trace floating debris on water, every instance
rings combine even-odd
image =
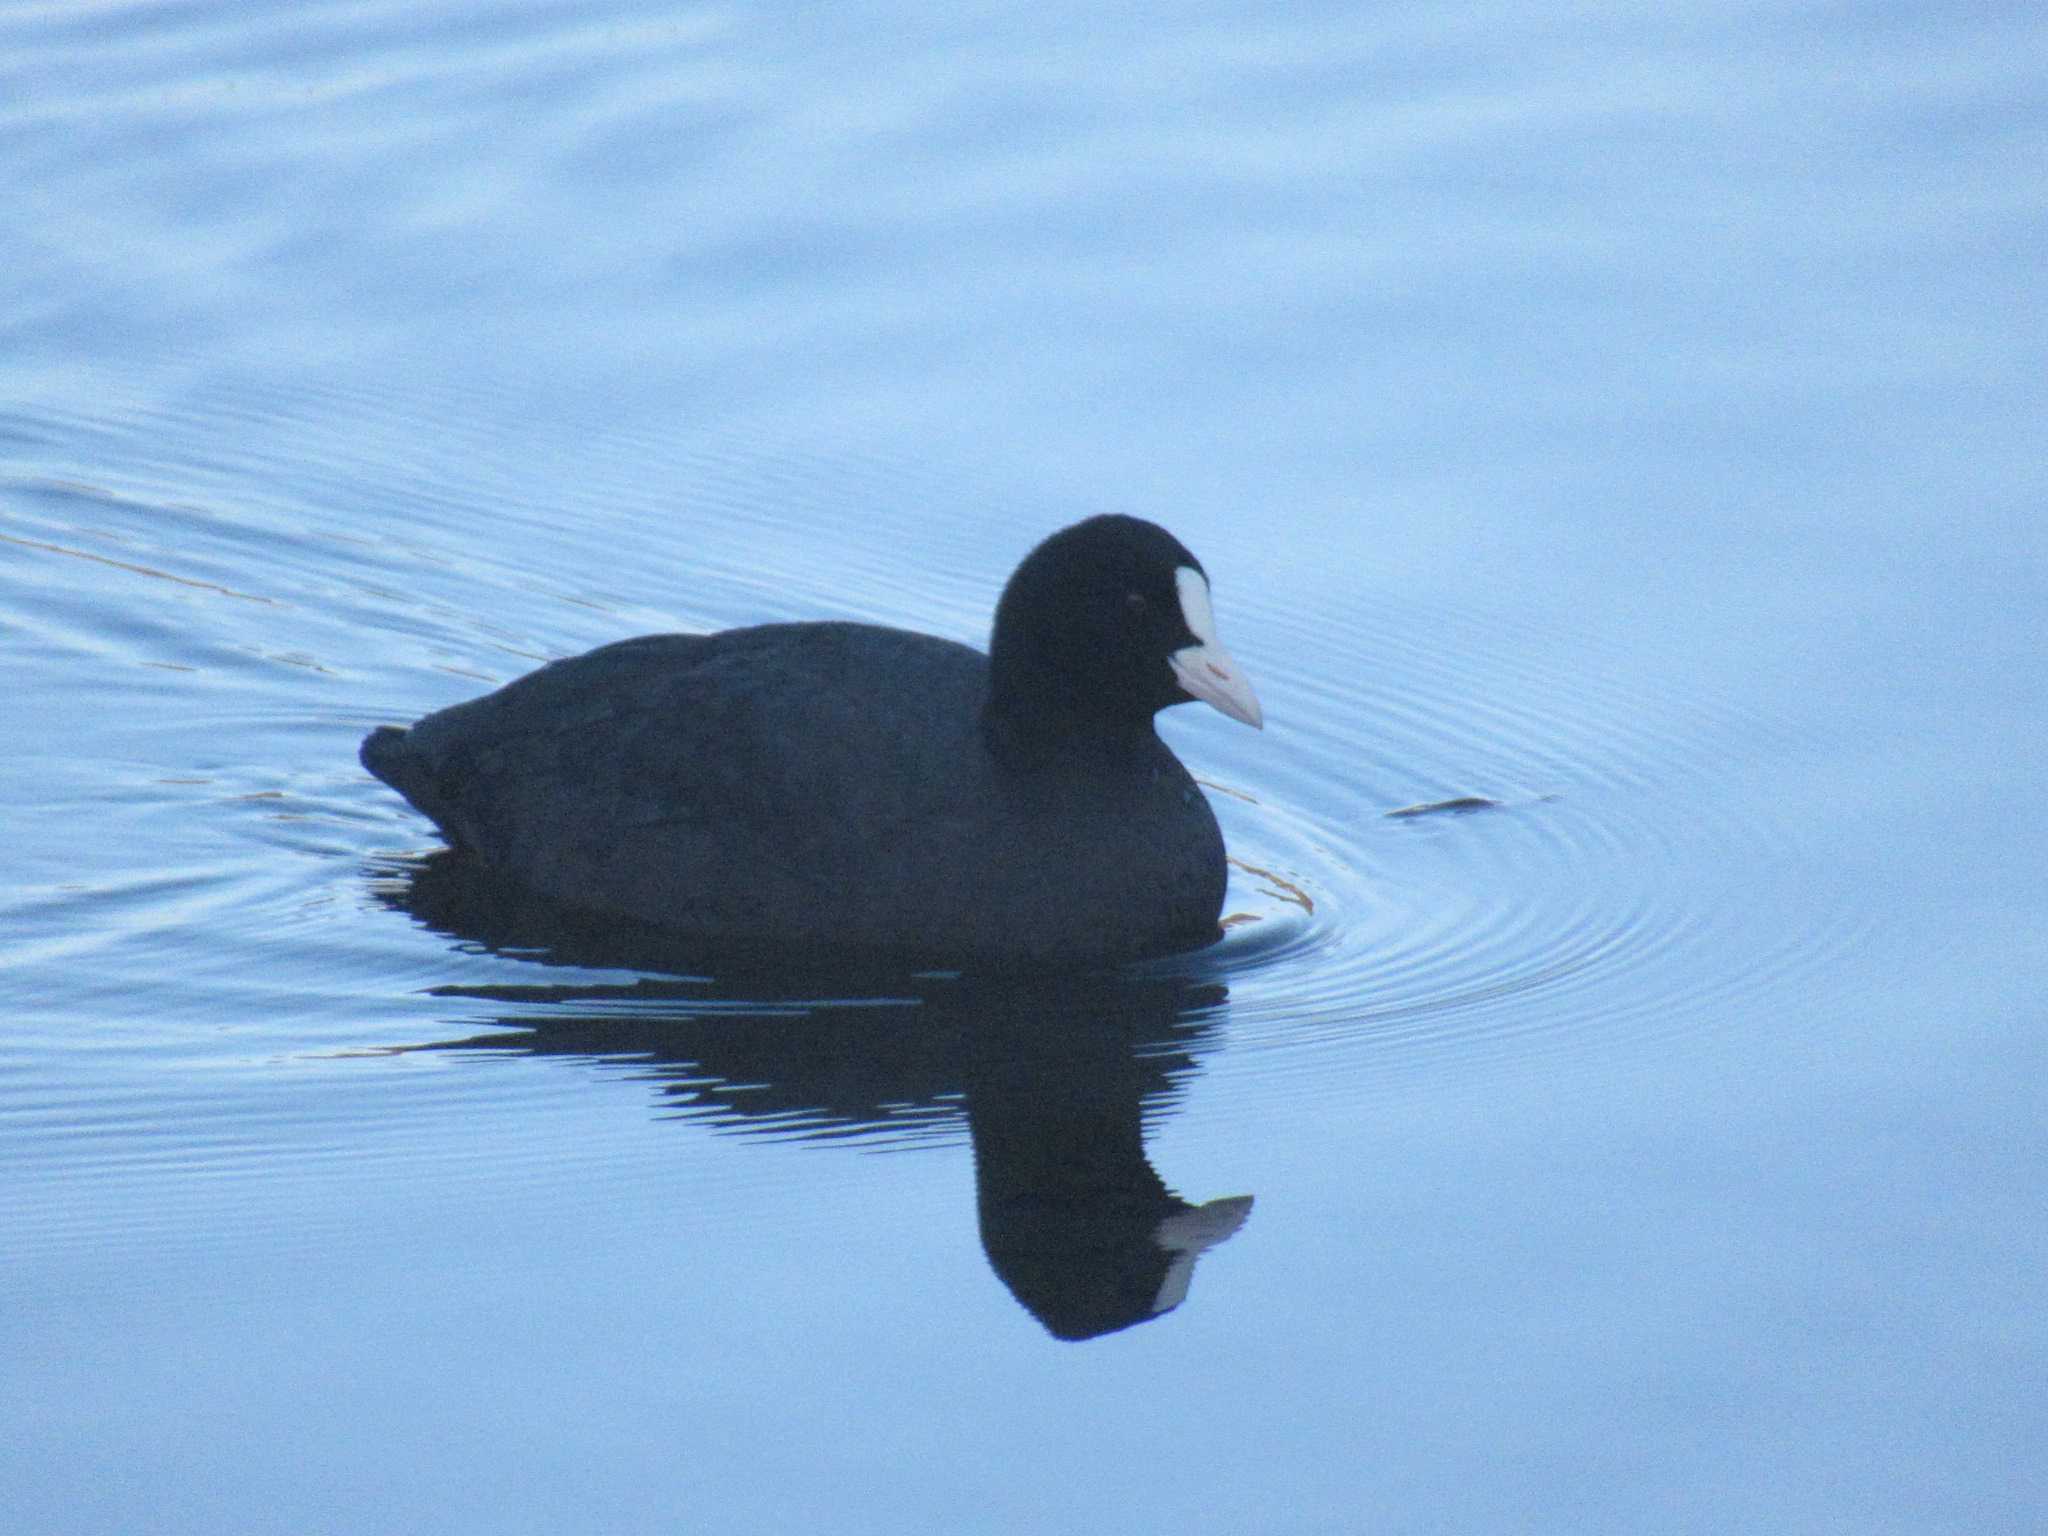
[[[1433,815],[1464,815],[1486,810],[1504,808],[1507,802],[1481,796],[1462,796],[1441,801],[1417,804],[1385,812],[1387,819],[1405,819]]]

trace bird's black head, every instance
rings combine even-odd
[[[1254,727],[1263,723],[1257,700],[1237,665],[1217,640],[1205,572],[1194,556],[1168,532],[1152,523],[1126,516],[1104,514],[1056,532],[1030,553],[1010,579],[998,604],[990,646],[991,676],[984,725],[992,745],[1007,756],[1028,756],[1075,732],[1115,739],[1148,728],[1151,716],[1163,707],[1197,698]]]

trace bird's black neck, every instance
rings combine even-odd
[[[1015,676],[992,674],[990,689],[981,711],[980,730],[990,754],[1005,768],[1027,772],[1055,761],[1071,761],[1077,758],[1114,760],[1142,752],[1157,740],[1150,711],[1132,708],[1127,700],[1093,699],[1084,702]]]

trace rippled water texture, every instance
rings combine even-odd
[[[648,7],[63,5],[0,12],[0,652],[12,728],[0,764],[0,1507],[21,1531],[596,1530],[2030,1530],[2044,1499],[2043,770],[2042,24],[2028,16],[1841,7],[1241,13]],[[1222,631],[1267,706],[1261,734],[1193,709],[1161,723],[1216,805],[1233,860],[1222,942],[1126,972],[1004,977],[709,962],[485,882],[354,760],[357,739],[612,638],[788,618],[855,617],[981,643],[1000,582],[1044,532],[1098,509],[1166,522],[1209,567]]]

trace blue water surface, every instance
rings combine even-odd
[[[9,1531],[2023,1531],[2044,1518],[2048,1131],[2044,347],[2048,22],[2002,6],[1090,7],[70,3],[0,10],[0,656],[12,722],[0,771],[0,1494]],[[1044,532],[1101,509],[1167,523],[1209,567],[1224,635],[1266,702],[1264,733],[1181,709],[1161,729],[1207,787],[1233,852],[1228,936],[1214,951],[1107,978],[704,974],[565,940],[452,875],[429,825],[355,764],[356,739],[608,639],[808,616],[893,623],[980,643],[1001,580]]]

